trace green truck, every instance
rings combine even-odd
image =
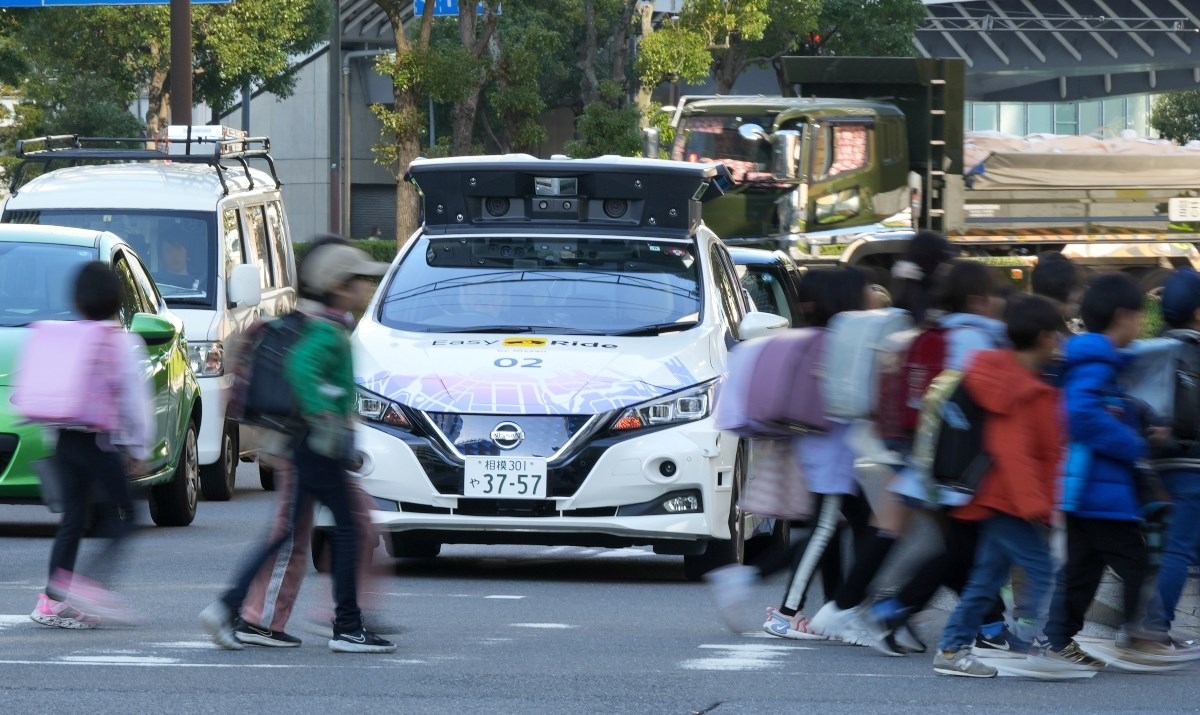
[[[1032,263],[1041,251],[1062,251],[1086,268],[1129,271],[1152,290],[1172,267],[1200,264],[1200,151],[1153,142],[1084,140],[1091,145],[1052,140],[1016,151],[999,141],[997,150],[978,153],[987,138],[963,140],[965,66],[957,59],[785,57],[780,62],[792,96],[686,96],[671,110],[674,135],[669,158],[689,162],[722,161],[731,169],[737,188],[704,206],[703,221],[730,244],[782,248],[806,266],[849,264],[865,268],[886,286],[891,267],[917,228],[941,231],[968,256],[1014,267]],[[659,155],[658,132],[647,128],[643,148],[647,156]]]

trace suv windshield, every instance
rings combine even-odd
[[[738,116],[703,116],[686,116],[682,118],[672,152],[672,159],[697,163],[718,161],[726,165],[735,183],[754,182],[774,183],[775,179],[771,173],[771,148],[766,142],[746,140],[739,133],[739,127],[745,124],[755,124],[769,128],[773,123],[772,117]]]
[[[39,320],[77,320],[72,294],[75,275],[83,264],[97,259],[97,250],[93,248],[41,243],[0,242],[0,327],[20,327]]]
[[[377,315],[382,324],[395,329],[422,332],[506,332],[592,334],[596,335],[651,334],[692,327],[699,319],[702,306],[699,272],[692,244],[684,242],[567,237],[470,237],[425,238],[410,252],[387,287]]]
[[[143,259],[167,304],[210,307],[214,304],[215,288],[214,254],[216,245],[214,220],[211,214],[203,212],[72,209],[6,211],[2,220],[6,223],[23,223],[65,226],[111,232],[126,241]]]

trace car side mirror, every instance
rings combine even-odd
[[[262,291],[259,271],[256,266],[248,264],[241,264],[234,267],[228,279],[227,293],[229,302],[234,305],[241,307],[253,307],[259,305],[262,299]]]
[[[174,339],[176,335],[176,328],[169,320],[157,315],[146,313],[136,313],[131,320],[130,331],[140,337],[148,345],[156,345],[166,343]]]
[[[786,318],[775,314],[760,312],[750,312],[745,315],[739,325],[739,335],[744,340],[778,334],[789,328],[791,322]]]

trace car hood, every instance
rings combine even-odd
[[[12,384],[12,379],[15,368],[18,353],[28,336],[28,328],[19,328],[6,327],[0,329],[0,386],[8,386]]]
[[[633,405],[715,378],[707,344],[713,328],[703,325],[684,332],[651,337],[582,336],[578,335],[435,334],[402,332],[364,321],[354,335],[356,381],[367,390],[422,411],[485,414],[596,414]]]

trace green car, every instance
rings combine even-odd
[[[141,259],[129,245],[111,233],[50,226],[0,225],[0,504],[40,503],[38,479],[31,466],[34,461],[50,454],[54,446],[44,439],[42,426],[26,423],[13,412],[10,399],[14,365],[31,323],[41,320],[77,320],[71,292],[75,273],[86,262],[99,260],[110,264],[124,286],[124,299],[119,316],[120,323],[144,340],[151,360],[145,369],[153,373],[156,440],[147,464],[148,473],[132,482],[137,487],[148,487],[151,518],[159,526],[186,526],[194,520],[199,492],[197,433],[202,413],[197,381],[190,366],[182,321],[169,311]]]

